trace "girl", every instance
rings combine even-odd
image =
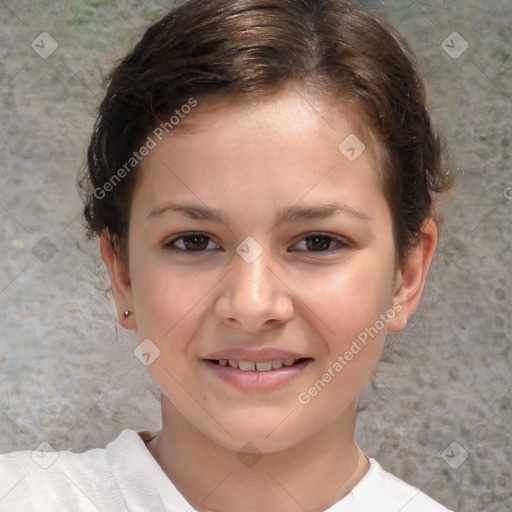
[[[125,430],[105,448],[81,452],[19,451],[0,457],[0,510],[59,510],[268,512],[322,511],[393,512],[447,511],[425,494],[388,473],[354,443],[354,430],[358,398],[378,365],[387,331],[400,331],[417,308],[437,244],[436,199],[451,186],[441,166],[442,144],[432,128],[412,53],[399,34],[385,22],[343,0],[190,0],[150,27],[135,48],[112,73],[89,146],[84,215],[90,235],[100,235],[100,251],[109,272],[121,325],[136,330],[140,343],[136,353],[162,392],[162,428],[158,432]]]

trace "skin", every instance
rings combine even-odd
[[[387,330],[400,331],[418,306],[438,239],[435,225],[430,219],[423,225],[421,241],[402,267],[397,269],[390,211],[378,181],[377,169],[380,148],[348,109],[334,105],[310,92],[287,87],[273,96],[250,102],[219,100],[199,105],[178,128],[155,147],[141,164],[131,209],[128,267],[116,256],[104,232],[100,251],[109,271],[121,325],[128,329],[137,329],[139,341],[149,339],[160,349],[160,356],[146,368],[162,392],[162,431],[146,446],[179,490],[196,510],[263,512],[273,503],[283,512],[325,510],[345,496],[369,470],[369,460],[353,440],[358,397],[378,365]],[[202,357],[214,350],[241,347],[277,347],[309,356],[314,360],[292,380],[270,391],[240,390],[206,371]],[[297,401],[298,394],[310,388],[363,331],[394,306],[401,306],[390,321],[306,406]],[[366,215],[366,221],[346,212],[320,218],[275,222],[275,217],[282,208],[316,206],[337,202]],[[147,218],[151,211],[168,202],[212,207],[225,214],[225,221],[191,219],[182,213],[169,211]],[[198,240],[202,252],[176,253],[164,246],[182,233],[198,232],[210,238]],[[367,149],[352,163],[337,148],[349,134],[357,134]],[[264,251],[250,264],[236,253],[237,246],[251,235]],[[250,468],[236,456],[249,441],[263,457]],[[317,251],[308,236],[320,232],[333,238],[321,239],[331,248],[338,247],[336,238],[344,242],[334,254]],[[126,319],[122,313],[127,309],[133,313]],[[173,244],[183,249],[183,239]]]

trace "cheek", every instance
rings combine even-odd
[[[158,347],[159,355],[147,368],[155,384],[169,396],[174,397],[179,404],[187,399],[182,387],[190,388],[189,377],[185,363],[187,359],[187,351],[192,348],[189,342],[195,338],[204,317],[208,291],[212,289],[218,279],[206,273],[184,271],[183,268],[170,270],[164,263],[155,261],[151,262],[146,257],[145,264],[139,267],[136,279],[132,282],[135,300],[135,306],[137,317],[137,332],[140,342],[148,338]]]
[[[206,302],[208,290],[213,290],[219,279],[216,272],[202,272],[197,270],[177,269],[172,269],[164,262],[145,258],[144,264],[135,266],[133,275],[137,277],[132,282],[137,318],[137,329],[140,337],[155,339],[156,344],[164,349],[170,340],[176,345],[182,337],[176,336],[176,332],[181,332],[184,327],[198,324],[196,317],[200,313]]]
[[[361,268],[351,268],[351,270],[319,279],[303,289],[306,304],[309,312],[310,324],[315,326],[316,334],[323,342],[326,356],[319,361],[316,378],[311,381],[310,387],[302,390],[302,395],[298,396],[299,402],[307,406],[311,417],[325,418],[325,407],[341,413],[359,394],[368,383],[380,361],[386,334],[386,323],[379,317],[389,309],[389,301],[391,294],[389,275],[381,268],[368,264]]]
[[[311,279],[302,281],[301,298],[309,310],[311,318],[316,318],[315,324],[319,326],[328,339],[341,348],[348,342],[355,338],[365,329],[374,325],[379,316],[389,308],[392,290],[387,266],[379,265],[366,258],[363,263],[349,264],[340,271],[332,272],[318,273]]]

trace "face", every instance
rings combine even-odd
[[[379,183],[377,165],[369,152],[378,148],[359,131],[357,121],[348,113],[304,92],[299,93],[289,88],[270,98],[251,103],[220,102],[199,106],[184,121],[188,130],[176,130],[157,144],[143,160],[132,204],[129,236],[130,288],[139,340],[149,339],[161,353],[147,369],[171,405],[172,411],[216,443],[236,449],[251,440],[262,452],[286,448],[335,424],[353,420],[358,397],[370,378],[380,358],[388,320],[399,313],[396,301],[397,277],[391,215]],[[359,147],[354,152],[339,143],[355,134],[367,147],[355,160]]]

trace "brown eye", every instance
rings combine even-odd
[[[209,249],[215,249],[219,247],[207,236],[199,233],[192,233],[194,234],[183,235],[173,239],[165,244],[164,246],[176,252],[200,252]]]
[[[290,251],[291,252],[299,251],[309,253],[318,253],[321,255],[333,254],[349,247],[349,243],[348,243],[342,239],[337,238],[327,234],[317,233],[302,238]]]
[[[307,248],[313,251],[325,251],[329,249],[331,244],[333,240],[331,237],[325,236],[313,236],[305,238]]]
[[[202,235],[191,235],[189,236],[183,237],[184,245],[187,249],[192,250],[204,250],[207,248],[209,239]]]

